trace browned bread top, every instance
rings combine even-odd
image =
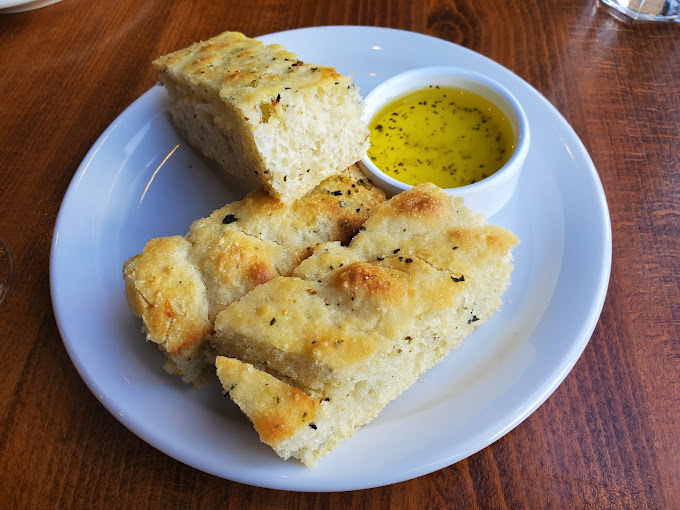
[[[230,304],[258,286],[280,275],[290,275],[296,266],[309,255],[317,244],[333,240],[347,244],[376,206],[385,200],[383,192],[369,184],[355,166],[344,172],[329,178],[300,200],[285,205],[261,190],[255,191],[242,200],[231,203],[192,224],[186,238],[177,236],[150,240],[141,253],[126,261],[123,271],[128,302],[134,313],[142,318],[148,338],[170,354],[179,355],[185,360],[196,356],[196,348],[212,330],[215,316]],[[175,358],[172,372],[183,372],[182,360]]]
[[[243,352],[258,353],[271,369],[314,389],[352,379],[370,367],[372,361],[393,351],[397,342],[421,334],[422,316],[453,308],[460,321],[473,321],[500,304],[500,292],[505,288],[478,289],[479,311],[472,302],[463,304],[463,296],[489,273],[498,272],[501,281],[508,273],[511,250],[517,242],[516,236],[501,227],[487,225],[485,219],[465,208],[461,200],[450,197],[433,185],[425,184],[400,194],[379,206],[346,248],[335,242],[322,245],[293,271],[293,278],[277,278],[257,288],[219,314],[216,320],[216,345],[242,345]]]

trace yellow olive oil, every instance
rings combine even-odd
[[[370,121],[371,143],[368,154],[375,165],[388,175],[402,182],[413,185],[425,182],[431,182],[442,188],[454,188],[477,182],[493,174],[505,164],[513,153],[515,139],[511,125],[500,108],[478,94],[459,88],[436,86],[430,86],[401,97],[382,108]]]

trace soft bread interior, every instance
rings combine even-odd
[[[280,45],[266,46],[259,41],[235,32],[228,32],[159,58],[154,62],[161,83],[170,95],[169,110],[175,124],[182,135],[203,153],[217,161],[228,173],[258,183],[283,202],[289,203],[301,197],[326,178],[339,172],[360,160],[368,149],[369,131],[362,119],[362,102],[358,89],[349,78],[338,73],[333,68],[303,62]]]

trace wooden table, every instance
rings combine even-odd
[[[9,294],[0,308],[0,508],[201,508],[206,507],[243,508],[680,508],[680,26],[629,24],[617,20],[593,0],[504,0],[311,2],[276,0],[222,3],[205,0],[67,0],[32,12],[0,15],[0,232],[13,254],[14,271]],[[555,393],[521,425],[481,452],[429,475],[382,488],[342,493],[289,493],[251,487],[205,474],[168,457],[129,432],[91,395],[66,354],[53,316],[48,277],[50,242],[60,203],[78,165],[103,130],[157,79],[149,63],[156,56],[228,29],[254,36],[302,26],[354,24],[394,27],[433,35],[462,45],[490,57],[525,79],[559,109],[582,139],[596,165],[608,199],[613,229],[613,259],[610,285],[601,318],[582,357]]]

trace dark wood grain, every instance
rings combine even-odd
[[[507,0],[355,1],[259,0],[223,3],[204,0],[66,0],[41,10],[0,16],[0,232],[14,256],[15,269],[10,291],[0,311],[0,507],[5,508],[343,508],[385,509],[390,508],[680,508],[680,26],[622,23],[592,0]],[[600,321],[581,359],[556,392],[526,421],[490,447],[454,465],[418,479],[371,490],[325,494],[271,491],[218,479],[177,462],[138,439],[102,407],[82,382],[63,347],[51,308],[48,265],[51,237],[58,209],[73,174],[89,148],[116,116],[156,81],[149,63],[154,57],[230,28],[254,36],[297,27],[334,24],[387,26],[425,33],[464,45],[501,63],[529,82],[558,108],[582,139],[596,165],[608,198],[613,230],[613,260],[610,286]]]

